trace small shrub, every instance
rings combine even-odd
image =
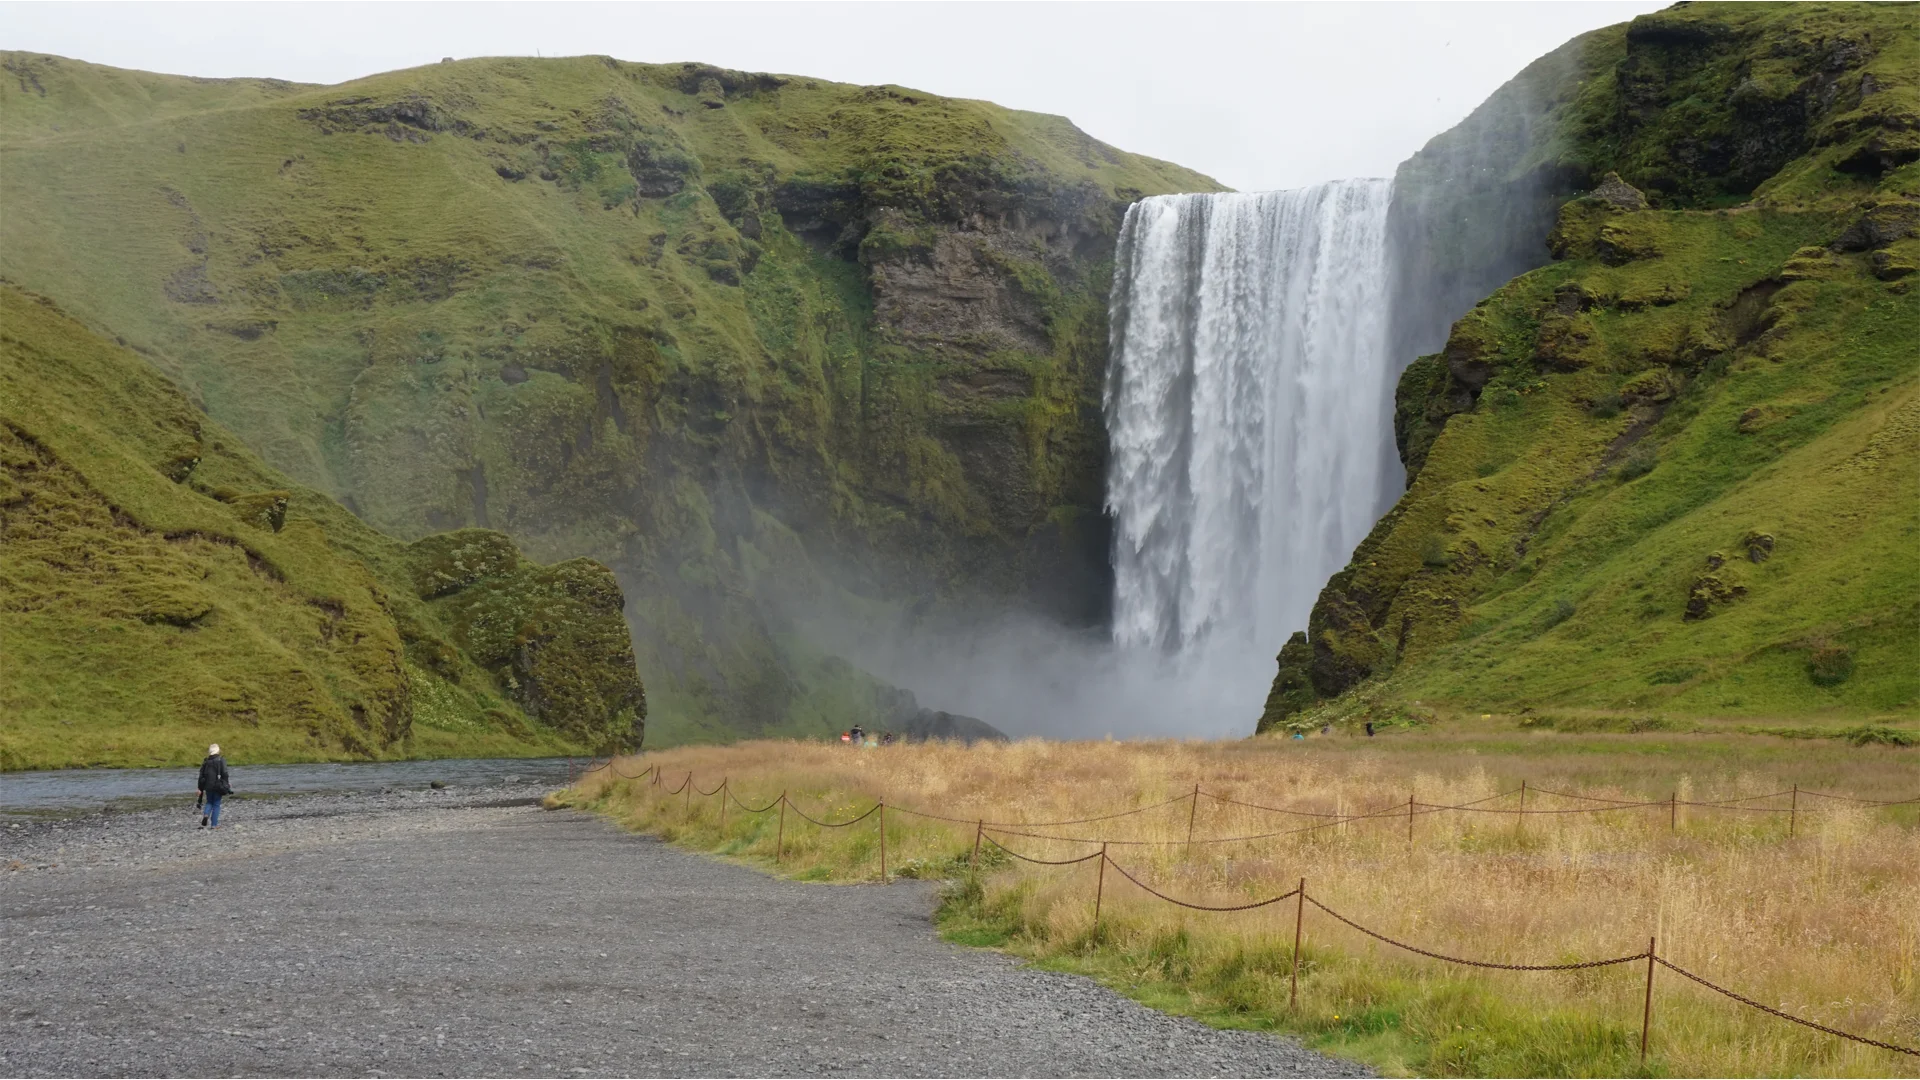
[[[1611,419],[1617,417],[1622,411],[1624,404],[1622,396],[1617,392],[1611,392],[1593,401],[1588,412],[1594,419]]]
[[[1575,613],[1576,609],[1575,604],[1564,598],[1557,598],[1541,619],[1542,629],[1550,629],[1563,623]]]
[[[1430,567],[1444,567],[1451,564],[1452,558],[1448,552],[1443,538],[1437,534],[1429,534],[1422,542],[1420,554],[1423,565]]]
[[[1617,476],[1621,482],[1628,482],[1650,473],[1658,463],[1657,453],[1651,446],[1636,446],[1624,459],[1618,469]]]
[[[1814,643],[1808,664],[1809,676],[1816,685],[1833,686],[1845,682],[1853,672],[1853,660],[1851,652],[1846,646],[1827,640]]]
[[[1499,463],[1491,461],[1487,461],[1480,464],[1476,469],[1476,473],[1479,478],[1486,478],[1491,476],[1499,471],[1501,467]]]
[[[1906,747],[1920,743],[1920,737],[1911,732],[1882,725],[1870,724],[1848,731],[1845,735],[1848,742],[1855,746],[1863,746],[1873,744]]]

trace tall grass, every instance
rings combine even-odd
[[[842,822],[885,799],[889,873],[952,879],[942,899],[942,928],[959,941],[1002,946],[1043,963],[1086,972],[1151,1003],[1234,1026],[1282,1028],[1390,1071],[1450,1075],[1635,1075],[1646,967],[1642,963],[1568,973],[1480,972],[1411,955],[1373,941],[1306,907],[1297,1010],[1289,1010],[1295,906],[1291,901],[1236,915],[1192,912],[1155,900],[1108,869],[1097,927],[1093,918],[1098,860],[1058,869],[1019,862],[985,843],[979,872],[970,871],[977,820],[1054,822],[1176,800],[1157,810],[1101,822],[1016,831],[1107,842],[1114,862],[1170,896],[1219,905],[1283,894],[1304,878],[1311,896],[1376,931],[1444,953],[1504,962],[1558,963],[1632,954],[1657,937],[1662,957],[1795,1015],[1905,1046],[1920,1043],[1920,843],[1914,807],[1871,809],[1804,797],[1789,839],[1786,815],[1682,807],[1528,816],[1438,812],[1392,816],[1255,841],[1207,843],[1314,822],[1220,802],[1211,795],[1304,811],[1346,813],[1407,803],[1462,804],[1530,783],[1529,810],[1584,805],[1537,792],[1540,787],[1622,799],[1744,798],[1803,782],[1873,799],[1913,796],[1920,780],[1911,751],[1798,744],[1795,756],[1743,764],[1734,736],[1698,740],[1653,760],[1626,737],[1554,735],[1533,752],[1490,756],[1469,740],[1438,738],[1216,744],[1124,743],[899,746],[865,751],[789,741],[678,750],[617,762],[627,774],[658,764],[664,784],[598,771],[568,797],[686,846],[769,865],[780,846],[780,871],[808,880],[871,881],[879,874],[879,814],[846,829],[824,829],[774,809],[754,816],[720,796],[666,795],[691,771],[699,791],[719,785],[756,808],[783,793],[813,818]],[[1821,1035],[1711,994],[1663,971],[1656,978],[1648,1073],[1682,1075],[1920,1075],[1920,1061]],[[1057,860],[1087,854],[1098,845],[987,832],[1018,853]],[[908,808],[968,820],[964,825],[912,816]]]

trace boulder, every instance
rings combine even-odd
[[[1920,201],[1902,199],[1876,203],[1866,208],[1831,245],[1832,250],[1838,252],[1857,252],[1882,249],[1899,240],[1920,235]]]
[[[900,732],[909,742],[934,741],[956,741],[971,745],[979,741],[1008,742],[1008,737],[996,728],[979,719],[941,711],[920,709],[913,718],[900,726]]]
[[[1717,552],[1707,556],[1708,572],[1697,579],[1690,587],[1684,615],[1685,621],[1698,621],[1710,617],[1718,608],[1742,598],[1747,594],[1747,588],[1736,581],[1726,569],[1726,558]]]
[[[1608,172],[1600,183],[1587,197],[1598,201],[1617,211],[1628,212],[1648,209],[1648,203],[1643,192],[1624,182],[1616,172]]]
[[[897,688],[887,688],[881,691],[880,713],[883,718],[879,726],[884,731],[890,731],[910,742],[953,741],[971,745],[980,741],[1007,742],[1009,737],[991,725],[976,718],[921,707],[912,692]]]

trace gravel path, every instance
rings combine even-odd
[[[1031,970],[1000,954],[943,944],[930,929],[931,890],[921,883],[849,887],[796,884],[674,850],[579,814],[539,810],[532,787],[230,802],[222,830],[198,831],[184,811],[10,823],[0,838],[0,1075],[1102,1075],[1363,1076],[1365,1069],[1263,1034],[1218,1031],[1151,1011],[1078,977]]]

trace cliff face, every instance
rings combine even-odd
[[[598,58],[451,62],[330,87],[170,78],[12,52],[0,84],[0,179],[8,193],[0,269],[144,354],[281,471],[339,499],[369,524],[406,538],[470,526],[504,530],[540,559],[593,556],[619,572],[664,736],[792,730],[831,699],[872,696],[857,674],[798,655],[774,611],[791,603],[930,605],[972,594],[1018,600],[1070,621],[1098,620],[1108,596],[1098,389],[1106,356],[1105,303],[1114,238],[1125,204],[1144,193],[1215,188],[1204,176],[1107,148],[1060,119],[902,90]]]
[[[192,763],[209,740],[255,761],[448,754],[561,753],[637,745],[646,711],[616,583],[607,568],[581,559],[548,568],[530,564],[502,534],[474,529],[404,545],[375,532],[331,501],[269,469],[138,356],[93,334],[42,298],[0,285],[0,652],[7,672],[0,686],[0,768]]]
[[[1411,236],[1501,227],[1486,194],[1510,190],[1522,226],[1556,204],[1551,227],[1537,232],[1538,262],[1458,318],[1439,351],[1413,361],[1399,383],[1395,428],[1410,487],[1321,594],[1303,643],[1287,647],[1261,727],[1284,725],[1320,700],[1349,695],[1335,710],[1390,701],[1510,708],[1552,704],[1739,715],[1909,712],[1920,706],[1912,494],[1920,453],[1914,357],[1920,319],[1909,284],[1920,242],[1920,38],[1906,8],[1687,5],[1585,37],[1549,60],[1571,80],[1511,88],[1409,163]],[[1497,237],[1415,251],[1423,265],[1481,279],[1509,263],[1514,246]],[[1506,124],[1518,100],[1534,103],[1525,124]],[[1449,187],[1447,161],[1476,166]]]

